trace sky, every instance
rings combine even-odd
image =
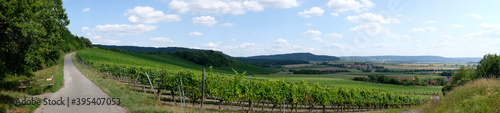
[[[434,0],[430,1],[416,0],[313,0],[63,0],[63,5],[71,23],[67,26],[73,34],[89,38],[94,44],[115,45],[126,45],[150,47],[183,47],[199,49],[207,49],[221,51],[229,55],[238,57],[305,52],[321,55],[340,56],[362,56],[391,55],[406,56],[429,55],[449,57],[481,57],[486,54],[495,54],[500,52],[500,15],[498,14],[500,1],[494,0]]]

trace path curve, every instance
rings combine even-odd
[[[109,98],[109,96],[105,93],[97,86],[80,72],[74,65],[72,61],[71,57],[75,52],[65,55],[64,60],[64,86],[58,91],[54,93],[49,93],[41,95],[35,96],[44,99],[44,98],[55,99],[57,100],[61,98],[66,101],[64,105],[43,105],[43,101],[39,108],[35,110],[35,113],[62,113],[60,112],[69,113],[122,113],[127,111],[120,106],[116,105],[72,105],[70,100],[68,108],[68,99],[79,98]]]

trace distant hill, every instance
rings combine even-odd
[[[398,63],[427,63],[434,62],[438,63],[451,62],[466,62],[464,63],[473,62],[478,62],[482,59],[479,57],[459,58],[449,58],[438,56],[347,56],[345,57],[341,57],[342,59],[349,60],[357,60],[369,62],[379,62]]]
[[[316,55],[309,53],[289,53],[291,54],[286,54],[268,55],[256,56],[248,57],[246,58],[261,59],[272,59],[289,60],[294,60],[311,61],[335,61],[340,60],[340,58],[332,56],[320,55]]]

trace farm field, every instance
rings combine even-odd
[[[321,85],[326,86],[343,86],[357,88],[361,88],[381,90],[392,92],[399,94],[410,94],[427,95],[431,94],[433,95],[437,94],[441,94],[441,86],[429,86],[425,87],[421,86],[407,86],[387,84],[373,83],[368,82],[356,81],[352,80],[353,75],[358,76],[358,75],[351,73],[337,73],[335,74],[324,74],[320,75],[314,74],[285,74],[263,75],[256,75],[257,78],[262,79],[266,79],[279,80],[285,78],[289,82],[294,82],[299,83],[303,80],[306,80],[310,84],[317,82]],[[366,75],[359,74],[359,76],[368,76]]]
[[[346,108],[355,111],[352,107],[371,109],[382,109],[390,107],[398,107],[422,104],[427,100],[430,94],[440,94],[439,87],[412,87],[353,81],[351,76],[341,75],[298,75],[276,74],[268,75],[264,74],[254,74],[254,77],[250,76],[243,76],[244,69],[258,71],[259,68],[247,68],[243,67],[242,70],[236,70],[241,74],[227,74],[223,73],[219,74],[212,74],[207,68],[207,98],[215,99],[213,104],[241,103],[250,103],[254,102],[255,106],[268,107],[274,108],[278,106],[281,108],[285,108],[284,104],[290,109],[308,110],[303,107],[298,107],[299,103],[305,103],[305,106],[314,107],[321,107],[310,103],[310,100],[301,100],[307,97],[318,101],[312,101],[317,104],[323,104],[322,108],[327,111],[338,110],[343,111],[345,106]],[[193,64],[180,60],[169,60],[170,56],[163,56],[163,57],[145,54],[135,53],[124,53],[94,48],[81,50],[77,52],[77,56],[80,61],[95,71],[104,78],[111,79],[128,84],[133,80],[138,78],[138,86],[145,86],[141,89],[149,95],[154,94],[158,88],[169,91],[173,94],[178,96],[178,85],[184,84],[186,88],[184,91],[188,93],[186,97],[193,105],[200,102],[201,70]],[[242,108],[242,110],[252,110],[251,104],[250,108]],[[156,81],[161,79],[163,82]],[[280,86],[278,87],[269,87],[271,86]],[[386,99],[391,97],[390,101]],[[305,82],[301,83],[303,79]]]

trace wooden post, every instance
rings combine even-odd
[[[205,97],[205,91],[204,93],[205,89],[205,69],[203,69],[202,78],[202,93],[201,104],[201,108],[203,108],[204,101]]]
[[[154,87],[152,84],[152,83],[146,71],[145,73],[147,76],[149,82],[152,90],[154,94],[155,96],[156,94],[153,87]]]
[[[134,82],[133,88],[134,87],[135,87],[136,84],[139,76],[140,74],[138,72],[138,74]]]
[[[159,80],[158,83],[158,88],[159,86],[157,93],[157,98],[158,96],[157,100],[160,100],[161,98],[161,86],[162,80]]]

